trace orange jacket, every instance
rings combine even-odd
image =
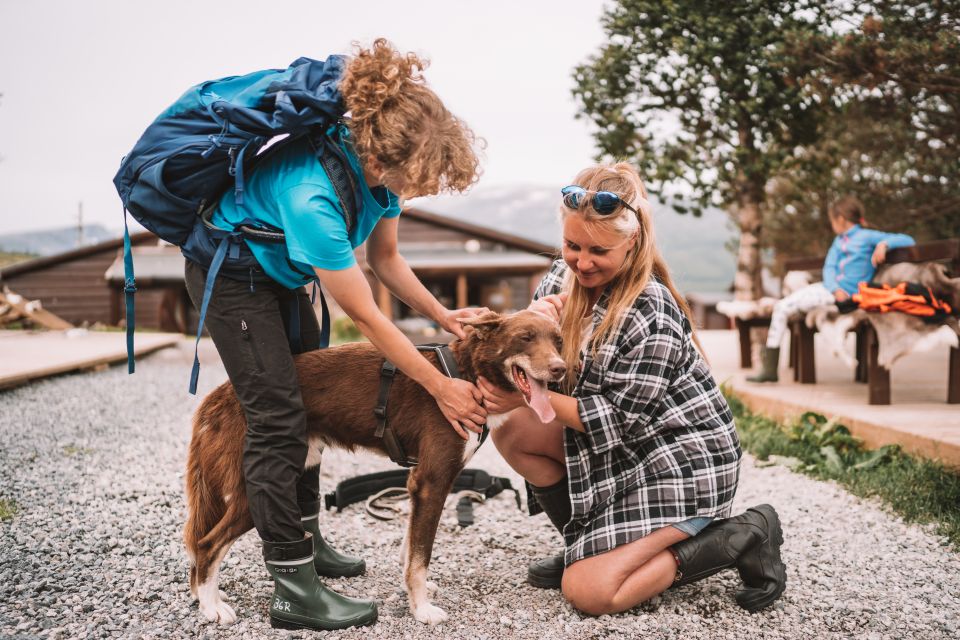
[[[852,296],[853,301],[857,303],[861,309],[878,312],[898,311],[933,320],[942,319],[953,311],[947,302],[937,299],[930,289],[913,283],[902,282],[892,287],[886,284],[860,282],[858,292]]]

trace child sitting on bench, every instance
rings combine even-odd
[[[789,319],[794,314],[807,312],[817,307],[847,301],[857,290],[859,283],[870,281],[877,267],[885,261],[887,250],[915,245],[914,239],[909,235],[884,232],[866,228],[863,204],[854,196],[848,195],[831,204],[828,212],[833,231],[837,234],[826,257],[823,269],[823,280],[798,290],[775,304],[767,340],[761,356],[762,368],[758,374],[747,378],[750,382],[777,382],[780,344]]]

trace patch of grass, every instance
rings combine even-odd
[[[805,413],[792,424],[782,424],[750,412],[740,400],[723,389],[733,412],[743,448],[762,461],[781,464],[819,479],[834,480],[855,495],[862,497],[877,497],[906,521],[924,524],[934,523],[938,533],[946,537],[954,548],[960,551],[960,473],[939,463],[905,454],[895,444],[872,450],[865,449],[860,440],[851,434],[848,428],[837,421],[812,412]]]
[[[19,507],[16,502],[10,499],[4,499],[0,498],[0,521],[4,521],[4,522],[12,520],[14,516],[18,513]]]
[[[92,453],[93,449],[85,447],[80,447],[71,444],[63,447],[63,451],[65,455],[71,457],[79,455],[86,455]]]
[[[116,326],[100,324],[99,323],[95,325],[88,328],[90,331],[110,333],[114,333],[125,332],[126,328],[122,326]],[[140,328],[136,328],[138,333],[145,330]]]
[[[17,252],[7,252],[0,249],[0,267],[3,267],[17,263],[33,259],[39,256],[34,254]]]
[[[331,328],[331,336],[330,340],[332,346],[351,342],[366,341],[366,339],[350,317],[344,315],[333,321]]]

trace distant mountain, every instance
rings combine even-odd
[[[733,280],[736,265],[734,257],[724,246],[734,235],[726,214],[716,209],[708,210],[699,218],[676,212],[652,198],[657,240],[680,290],[686,292],[726,292]],[[554,246],[560,246],[561,232],[557,210],[559,188],[540,185],[508,185],[476,188],[465,196],[448,196],[418,199],[410,203],[426,211],[523,237]],[[78,247],[77,227],[0,235],[0,252],[48,255],[64,252]],[[92,244],[119,237],[121,231],[107,229],[97,223],[84,227],[83,245]]]
[[[685,292],[725,292],[732,283],[735,271],[735,258],[724,246],[734,235],[727,214],[717,209],[708,210],[699,218],[680,213],[652,198],[655,230],[657,241],[680,289]],[[557,210],[559,187],[511,185],[506,186],[478,187],[465,196],[445,196],[415,200],[410,203],[423,210],[556,246],[560,244],[561,232]]]
[[[82,244],[76,227],[70,227],[15,233],[0,235],[0,252],[28,254],[44,256],[57,254],[83,246],[99,243],[117,237],[118,233],[98,224],[92,224],[83,227]]]

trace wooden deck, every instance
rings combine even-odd
[[[62,331],[0,331],[0,389],[18,386],[36,379],[69,372],[91,370],[117,363],[127,362],[125,334],[121,332],[96,332],[79,329]],[[155,333],[137,333],[135,343],[135,355],[140,356],[167,347],[175,345],[184,337],[179,334]]]
[[[836,416],[871,448],[899,443],[906,451],[960,468],[960,407],[946,403],[949,351],[913,354],[898,361],[891,370],[892,403],[888,406],[868,405],[866,384],[853,382],[854,373],[822,346],[819,336],[815,339],[817,384],[801,384],[793,382],[792,370],[786,367],[786,349],[782,349],[780,382],[775,384],[746,383],[745,377],[752,372],[739,368],[739,343],[736,331],[704,331],[699,334],[718,382],[727,382],[752,411],[782,420],[811,410],[829,417]]]
[[[737,332],[712,330],[699,332],[715,376],[719,383],[726,382],[753,411],[780,419],[787,419],[807,411],[814,411],[830,417],[836,416],[871,448],[896,443],[909,452],[942,461],[960,469],[960,407],[945,403],[948,360],[947,352],[914,354],[896,363],[891,373],[892,402],[890,406],[868,406],[866,385],[854,382],[852,372],[816,341],[817,385],[795,384],[784,354],[780,372],[781,382],[776,384],[755,384],[744,381],[750,372],[739,368],[739,350]],[[0,331],[0,389],[21,385],[33,380],[62,373],[89,370],[126,361],[124,333],[72,331]],[[185,338],[181,334],[138,333],[135,345],[138,356],[180,343]],[[208,340],[203,340],[201,360],[206,363],[217,357]],[[192,339],[188,346],[192,360]]]

